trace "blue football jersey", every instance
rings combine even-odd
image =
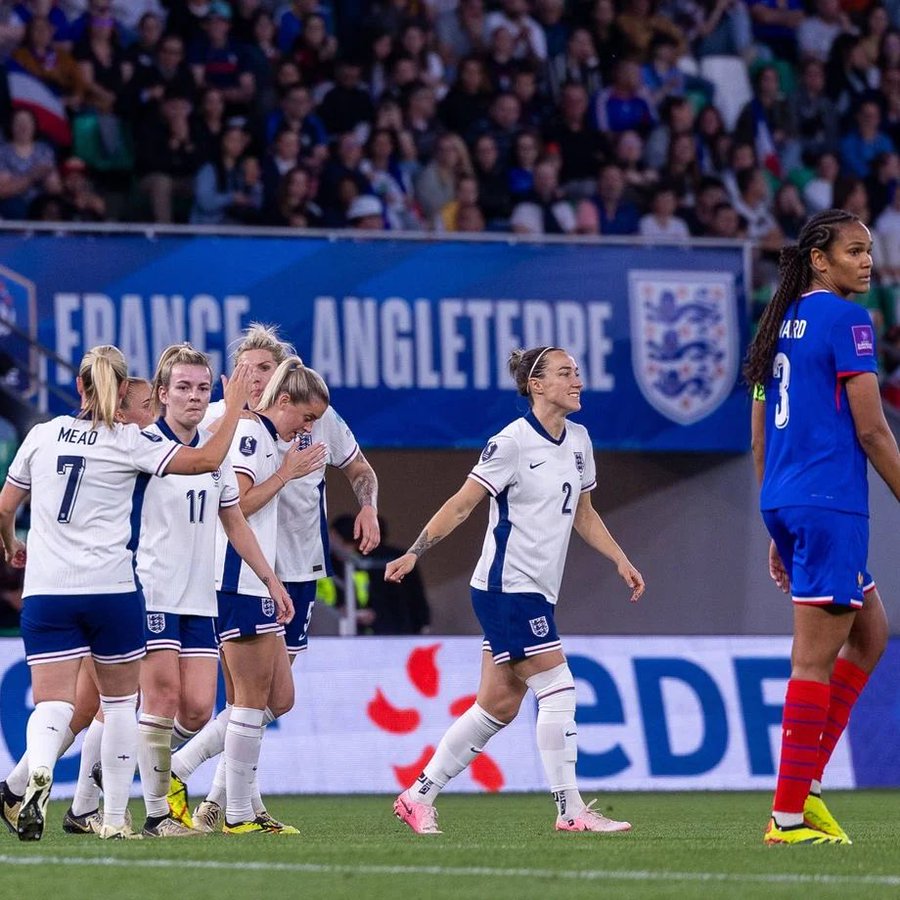
[[[766,406],[765,471],[761,494],[761,509],[768,510],[791,506],[813,506],[868,515],[867,459],[857,438],[846,394],[845,379],[855,374],[877,371],[874,330],[868,312],[852,302],[827,291],[813,291],[790,305],[782,322],[770,377],[765,385]]]

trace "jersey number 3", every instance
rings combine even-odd
[[[58,523],[70,523],[85,467],[85,458],[80,456],[62,455],[57,458],[57,474],[67,476],[65,489],[57,518]]]
[[[773,377],[777,381],[779,394],[774,414],[774,424],[777,429],[782,429],[787,426],[790,414],[789,393],[791,370],[790,361],[785,353],[777,353],[773,362]]]

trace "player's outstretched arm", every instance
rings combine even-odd
[[[276,620],[283,624],[291,621],[294,614],[293,604],[285,588],[272,569],[264,555],[252,530],[246,520],[239,505],[219,509],[219,517],[228,540],[242,559],[269,589],[271,597],[276,604]]]
[[[895,438],[885,418],[876,374],[869,372],[851,376],[846,382],[848,400],[857,436],[868,459],[899,501],[900,499],[900,452]]]
[[[402,556],[388,563],[385,572],[385,581],[400,582],[404,576],[413,570],[419,557],[445,537],[466,520],[472,511],[487,494],[487,489],[468,477],[460,490],[445,502],[429,521],[411,548]]]
[[[580,495],[575,515],[574,526],[577,532],[587,544],[612,561],[616,565],[618,573],[632,590],[630,602],[637,602],[644,592],[645,584],[642,575],[631,563],[622,549],[614,539],[591,503],[590,494],[586,491]]]

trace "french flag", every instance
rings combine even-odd
[[[35,115],[39,132],[58,146],[70,147],[72,140],[71,128],[61,97],[53,88],[25,69],[14,60],[7,60],[8,82],[13,109],[28,109]]]
[[[753,108],[755,123],[755,148],[759,164],[766,168],[775,178],[781,178],[783,174],[781,164],[770,128],[761,105],[758,100],[753,100]]]

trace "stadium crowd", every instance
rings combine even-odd
[[[882,341],[887,397],[900,406],[900,164],[900,2],[893,0],[537,0],[9,0],[0,3],[0,109],[6,139],[0,147],[0,216],[6,219],[147,222],[468,232],[751,238],[758,246],[754,284],[761,304],[771,295],[778,251],[810,214],[834,206],[857,213],[873,230],[880,279],[866,299]]]

